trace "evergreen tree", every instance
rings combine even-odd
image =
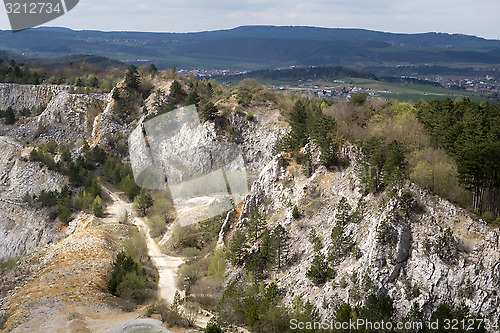
[[[328,262],[325,256],[321,253],[316,253],[310,268],[306,273],[306,277],[308,277],[314,284],[319,285],[323,284],[329,280],[334,277],[334,270],[330,267]]]
[[[341,159],[339,155],[339,146],[338,142],[330,137],[325,137],[319,146],[321,152],[320,159],[320,163],[327,168],[330,168],[337,165],[341,164]]]
[[[344,229],[346,225],[350,222],[351,218],[350,212],[352,207],[348,203],[346,198],[342,197],[337,206],[335,215],[336,221],[335,225],[332,230],[331,236],[332,242],[332,246],[330,249],[330,256],[332,260],[339,261],[343,256],[347,254],[351,247],[354,245],[350,236],[345,235]]]
[[[314,171],[314,169],[312,163],[311,155],[312,154],[308,153],[304,156],[304,158],[302,166],[302,172],[307,178],[311,177]]]
[[[317,236],[316,231],[315,229],[312,229],[308,238],[309,242],[314,245],[314,250],[315,252],[319,252],[323,247],[323,245],[321,239]]]
[[[274,229],[272,233],[273,240],[276,256],[276,262],[278,269],[285,265],[288,259],[290,248],[290,237],[288,231],[281,225],[277,225]]]
[[[71,197],[68,195],[66,195],[60,199],[58,206],[58,214],[59,218],[63,224],[67,224],[71,219],[71,216],[73,212]]]
[[[229,259],[233,265],[240,265],[243,260],[245,255],[247,254],[248,248],[247,238],[244,233],[238,230],[235,233],[229,245]]]
[[[307,127],[307,123],[308,115],[306,106],[303,101],[299,99],[295,104],[293,109],[290,115],[290,120],[289,120],[291,128],[290,137],[292,148],[294,150],[304,146],[307,142],[308,138]]]
[[[351,207],[344,196],[343,196],[337,205],[335,218],[336,216],[336,222],[342,226],[344,226],[349,223],[351,217],[350,213],[351,209]]]
[[[170,90],[171,97],[174,102],[175,103],[179,103],[186,94],[181,85],[177,80],[174,80],[171,85]]]
[[[219,110],[218,109],[216,105],[215,106],[212,102],[208,102],[203,109],[202,116],[203,120],[207,121],[211,121],[215,120],[217,114]]]
[[[112,98],[115,100],[119,100],[120,98],[120,93],[119,89],[115,87],[113,90],[112,94]]]
[[[105,206],[100,196],[97,196],[92,203],[92,210],[94,215],[98,217],[102,217],[104,215],[105,207]]]
[[[336,124],[335,118],[323,114],[321,108],[320,108],[314,112],[312,112],[309,118],[308,129],[309,127],[309,135],[313,142],[317,145],[321,147],[326,139],[332,140],[335,136]]]
[[[250,218],[246,219],[245,221],[245,225],[248,231],[250,240],[254,242],[258,241],[257,240],[260,236],[263,230],[265,229],[266,223],[265,219],[262,217],[258,211],[258,209],[254,209],[251,214]]]
[[[5,123],[6,125],[10,125],[14,124],[16,120],[15,113],[13,109],[14,108],[8,107],[6,111],[5,112],[5,116],[4,114],[5,119]]]
[[[139,88],[140,80],[139,75],[137,71],[137,67],[133,66],[135,65],[130,65],[128,69],[125,74],[125,84],[126,84],[128,88],[135,89]]]
[[[415,200],[410,192],[406,192],[402,194],[399,205],[400,207],[405,213],[406,218],[409,218],[411,210],[415,207]]]
[[[274,265],[276,261],[276,256],[272,234],[269,230],[270,229],[266,229],[264,232],[260,250],[263,263],[267,268]]]
[[[196,91],[192,90],[187,96],[184,102],[185,107],[186,106],[190,105],[194,105],[193,104],[197,106],[200,101],[200,99]]]
[[[135,197],[133,205],[135,210],[137,210],[141,217],[142,216],[146,216],[149,208],[153,205],[153,200],[150,194],[146,193],[145,191],[141,191],[141,193]]]
[[[387,148],[387,155],[386,155],[383,167],[383,179],[385,184],[393,184],[398,182],[402,180],[403,176],[402,171],[404,167],[405,153],[403,149],[403,144],[395,140],[389,144]]]
[[[97,86],[98,88],[99,84],[98,80],[95,75],[92,74],[88,76],[87,82],[87,86],[96,88]]]
[[[158,69],[154,63],[151,63],[148,68],[147,70],[150,75],[155,75],[158,71]]]

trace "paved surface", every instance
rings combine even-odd
[[[149,332],[144,329],[149,329],[150,332],[172,333],[172,332],[161,326],[162,322],[158,320],[150,319],[136,319],[128,322],[115,327],[110,330],[109,333],[121,333],[134,332],[134,328],[135,330],[143,328],[145,332]]]

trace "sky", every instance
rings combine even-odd
[[[360,28],[380,31],[404,33],[437,32],[468,34],[491,39],[500,39],[499,0],[317,0],[313,1],[283,0],[188,0],[82,0],[71,12],[44,25],[65,27],[77,30],[186,32],[227,29],[243,25],[256,25],[313,26],[337,28]],[[0,29],[6,30],[11,29],[3,7],[0,11]]]

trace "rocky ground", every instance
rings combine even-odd
[[[248,120],[233,95],[217,102],[227,122],[222,129],[210,124],[203,124],[185,131],[171,147],[182,147],[186,137],[196,138],[197,145],[208,146],[217,155],[220,142],[235,142],[243,157],[252,187],[237,210],[228,214],[219,238],[218,247],[224,247],[234,231],[244,229],[244,220],[256,207],[265,217],[270,229],[281,223],[290,233],[295,261],[272,275],[284,293],[286,302],[290,305],[296,296],[312,301],[326,318],[332,315],[336,302],[343,301],[358,306],[369,292],[388,292],[402,317],[415,302],[427,317],[439,303],[451,302],[457,305],[463,302],[474,312],[496,321],[500,318],[500,232],[475,219],[466,211],[410,183],[405,183],[402,189],[363,196],[358,173],[358,149],[349,143],[342,149],[348,164],[336,170],[327,170],[319,165],[318,152],[312,145],[305,148],[312,153],[315,171],[311,177],[304,176],[299,165],[284,155],[273,156],[272,149],[277,139],[289,126],[281,120],[280,109],[273,102],[253,105],[244,111],[252,111],[254,119]],[[131,206],[114,193],[108,193],[113,200],[108,217],[100,220],[83,213],[66,227],[50,223],[43,210],[31,208],[23,202],[26,192],[34,195],[45,189],[59,189],[68,182],[65,178],[25,159],[29,152],[22,144],[27,137],[38,142],[86,139],[92,144],[105,143],[109,135],[127,136],[133,129],[139,129],[130,138],[130,145],[146,151],[147,141],[142,132],[143,116],[128,127],[115,120],[113,99],[108,95],[72,95],[64,87],[42,86],[0,85],[0,100],[17,108],[48,105],[40,115],[28,119],[17,127],[2,126],[1,131],[12,138],[0,137],[0,256],[24,256],[14,269],[1,277],[0,314],[8,318],[6,329],[15,332],[104,332],[144,315],[144,308],[131,313],[122,312],[106,291],[106,279],[121,242],[130,232],[130,227],[116,222],[124,210],[132,211]],[[346,225],[346,234],[351,237],[359,251],[358,256],[346,255],[334,263],[335,279],[320,286],[313,285],[306,275],[314,256],[313,246],[307,239],[314,229],[324,245],[320,251],[327,255],[332,244],[331,234],[339,201],[344,196],[354,211],[362,198],[366,204],[361,220]],[[144,220],[136,218],[136,224],[144,231],[150,252],[160,271],[160,294],[170,300],[175,290],[175,270],[182,261],[163,255],[148,234]],[[212,165],[211,155],[205,152],[191,156],[197,172],[207,172]],[[419,205],[408,216],[399,208],[402,192],[409,192]],[[230,267],[227,283],[244,275],[241,268]],[[292,209],[296,205],[301,212],[301,218],[293,218]],[[381,229],[391,237],[381,241]],[[255,242],[251,251],[257,251],[259,243]],[[161,86],[168,91],[171,81]],[[151,106],[151,98],[145,104]]]
[[[363,297],[372,292],[386,292],[394,299],[396,307],[401,316],[406,315],[415,301],[427,317],[438,304],[446,302],[457,305],[465,303],[474,313],[478,313],[496,322],[500,315],[500,274],[498,268],[500,256],[499,238],[500,232],[473,218],[470,213],[408,182],[397,194],[386,191],[377,195],[369,194],[363,198],[367,204],[361,221],[348,224],[345,230],[362,252],[359,258],[349,255],[332,265],[336,272],[334,280],[317,287],[305,276],[314,256],[313,245],[307,240],[313,228],[324,244],[322,251],[326,256],[332,243],[330,235],[335,222],[336,206],[344,196],[354,211],[362,197],[357,171],[357,152],[354,146],[346,146],[345,153],[350,162],[348,166],[332,172],[318,165],[314,174],[309,178],[305,177],[298,166],[292,162],[284,163],[284,158],[278,155],[266,166],[244,201],[241,215],[233,230],[244,230],[243,221],[253,209],[257,208],[267,218],[270,229],[280,223],[290,231],[292,248],[291,252],[297,255],[296,261],[287,268],[278,271],[272,276],[285,293],[287,302],[291,305],[296,295],[312,302],[327,319],[332,315],[335,303],[341,300],[354,305],[361,304]],[[399,208],[399,199],[403,191],[409,191],[418,203],[417,209],[407,219]],[[393,235],[391,242],[382,242],[377,235],[384,222]],[[237,268],[232,268],[227,281],[238,279],[242,272]],[[292,209],[296,204],[303,215],[298,219],[292,218]],[[231,235],[221,234],[219,243]],[[258,250],[258,244],[253,244],[252,251]]]

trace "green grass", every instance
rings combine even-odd
[[[12,257],[14,258],[9,258],[2,261],[0,261],[0,273],[3,274],[9,270],[10,270],[16,266],[20,259],[20,257]]]
[[[371,80],[361,79],[351,79],[350,83],[356,85],[376,90],[390,89],[391,93],[380,93],[381,96],[389,98],[396,98],[400,100],[410,100],[417,101],[421,99],[428,100],[434,98],[443,98],[447,97],[454,98],[469,98],[476,101],[484,100],[484,98],[480,97],[478,93],[465,91],[459,91],[438,87],[407,83],[388,83]]]

